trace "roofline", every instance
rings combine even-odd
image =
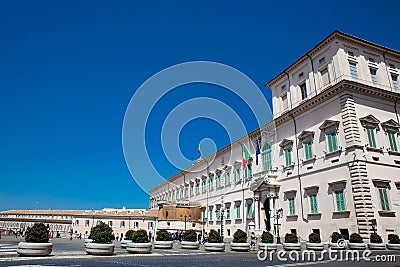
[[[304,55],[299,58],[293,63],[277,75],[268,82],[263,85],[270,88],[274,82],[279,78],[286,73],[298,63],[303,60],[311,54],[316,50],[319,50],[320,47],[325,45],[325,44],[330,42],[334,39],[338,37],[347,38],[351,39],[354,41],[358,42],[363,43],[366,45],[374,47],[375,49],[382,50],[382,52],[390,52],[397,55],[400,59],[400,52],[396,50],[368,41],[352,35],[344,33],[338,30],[335,30],[315,46],[304,54]]]

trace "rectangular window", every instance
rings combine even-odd
[[[79,226],[79,220],[76,220],[75,225],[78,226]]]
[[[113,224],[112,221],[108,221],[108,226],[112,227]]]
[[[206,191],[206,183],[204,179],[201,184],[202,192],[203,193],[207,192]]]
[[[381,209],[385,211],[390,211],[389,200],[388,193],[388,189],[385,187],[379,187],[378,190],[379,190],[379,194],[381,205]]]
[[[89,220],[85,220],[85,226],[88,227],[89,225]]]
[[[300,85],[302,100],[306,99],[307,97],[307,88],[306,83],[304,83]]]
[[[139,223],[138,222],[134,222],[133,226],[135,229],[139,228]]]
[[[329,74],[328,69],[329,68],[326,68],[322,70],[320,74],[321,76],[322,87],[323,86],[325,86],[329,84],[330,82]]]
[[[344,192],[341,188],[341,190],[335,190],[336,204],[336,210],[339,211],[345,211],[346,209],[344,194]]]
[[[247,218],[249,219],[253,218],[253,207],[252,203],[253,204],[252,202],[248,202],[247,207]]]
[[[399,91],[398,82],[398,76],[393,74],[391,76],[394,90],[397,91]]]
[[[238,168],[234,170],[234,181],[236,182],[240,181],[240,169]]]
[[[377,73],[376,69],[370,69],[371,80],[372,80],[373,85],[377,85],[377,80],[376,73]]]
[[[291,166],[292,164],[292,148],[288,148],[284,150],[285,162],[285,166]]]
[[[357,80],[358,80],[357,64],[353,62],[349,62],[351,75],[352,79]]]
[[[230,220],[230,206],[227,206],[226,209],[226,219],[229,220]]]
[[[366,128],[368,139],[368,143],[369,147],[374,148],[378,147],[376,146],[375,129],[371,128]]]
[[[230,173],[229,172],[225,172],[224,177],[224,181],[225,185],[229,185],[230,183]]]
[[[289,215],[293,215],[292,216],[296,214],[295,207],[295,198],[293,197],[289,198],[288,197],[289,205]]]
[[[316,214],[318,213],[318,209],[317,194],[311,194],[309,195],[310,203],[310,213],[312,214]]]
[[[220,176],[216,176],[215,182],[216,184],[216,188],[219,188],[221,184],[220,183]]]
[[[217,220],[221,220],[221,209],[219,206],[216,211],[217,214],[216,218],[217,216]]]
[[[392,132],[389,132],[387,133],[388,135],[390,146],[391,151],[396,152],[398,152],[397,140],[396,139],[396,134]]]
[[[211,208],[209,211],[209,220],[210,222],[213,218],[212,215],[213,211]]]
[[[148,222],[148,229],[153,229],[153,222]]]
[[[305,155],[305,160],[309,160],[313,158],[312,143],[312,141],[308,141],[303,143]]]
[[[338,150],[337,135],[336,131],[332,131],[334,132],[327,133],[326,136],[327,140],[327,144],[328,152],[333,152]]]
[[[194,192],[193,187],[193,185],[191,185],[190,188],[190,196],[194,195],[193,194],[193,190]]]
[[[202,210],[202,217],[203,223],[206,219],[206,211],[204,210]]]
[[[283,94],[285,95],[282,95],[281,100],[282,98],[282,110],[286,110],[288,107],[288,101],[287,94]]]
[[[213,180],[211,177],[208,181],[208,190],[211,191],[213,190]]]
[[[240,206],[242,206],[238,203],[237,205],[236,203],[236,219],[240,219]]]
[[[244,172],[244,176],[246,179],[251,178],[252,174],[252,168],[251,164],[248,164]]]
[[[120,228],[125,228],[125,221],[121,221],[120,224]]]

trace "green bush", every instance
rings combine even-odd
[[[128,230],[125,235],[125,240],[132,240],[133,236],[136,232],[137,231],[132,230]]]
[[[233,243],[246,243],[247,241],[247,234],[243,231],[240,229],[239,229],[234,233],[233,238]]]
[[[261,238],[261,242],[264,243],[273,243],[274,239],[272,234],[269,232],[263,231]]]
[[[350,239],[349,242],[352,243],[363,243],[363,240],[361,236],[357,233],[354,233],[350,235]]]
[[[101,223],[91,228],[91,233],[90,231],[89,239],[93,239],[93,242],[96,243],[111,243],[112,237],[112,229],[108,225],[103,222],[101,222]]]
[[[213,229],[211,229],[209,233],[207,238],[207,242],[212,243],[220,243],[222,242],[220,234],[215,230]]]
[[[296,234],[294,233],[287,233],[285,236],[285,243],[298,243],[298,238]]]
[[[28,227],[26,231],[26,236],[25,238],[26,242],[37,243],[47,243],[49,240],[49,232],[47,227],[42,223],[35,223],[32,227]]]
[[[383,241],[381,237],[381,236],[376,233],[372,233],[370,236],[370,242],[373,243],[383,243]]]
[[[337,232],[333,232],[331,235],[331,243],[336,243],[339,241],[337,240],[343,239],[343,235]]]
[[[316,233],[311,233],[309,236],[309,242],[312,243],[321,243],[320,235]]]
[[[170,241],[170,236],[167,230],[158,230],[156,233],[156,241]]]
[[[396,234],[389,234],[388,237],[389,243],[392,244],[400,244],[400,240],[398,235]]]
[[[187,230],[186,232],[185,230],[184,237],[184,241],[195,242],[197,241],[197,235],[196,231],[192,230]]]
[[[138,229],[132,237],[132,242],[137,243],[147,243],[149,242],[149,238],[146,230],[140,229],[139,231]]]

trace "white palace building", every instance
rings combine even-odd
[[[322,241],[327,241],[332,232],[339,231],[346,237],[355,232],[366,238],[375,230],[386,240],[389,233],[400,233],[400,145],[399,130],[400,92],[399,88],[400,52],[336,31],[266,84],[272,92],[273,120],[265,125],[169,179],[151,190],[150,203],[152,209],[159,209],[162,205],[201,206],[201,221],[190,225],[207,231],[223,229],[224,238],[231,238],[236,229],[254,231],[259,234],[267,229],[276,235],[278,227],[281,236],[294,231],[301,239],[306,240],[311,232],[320,233]],[[245,145],[251,154],[246,168],[242,168],[242,152]],[[255,145],[258,140],[260,147],[259,162],[257,166]],[[162,225],[159,219],[158,226]]]

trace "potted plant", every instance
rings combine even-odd
[[[321,243],[321,239],[319,234],[315,233],[311,233],[310,235],[309,233],[309,240],[306,244],[306,248],[310,250],[314,250],[321,251],[324,249],[324,243]]]
[[[263,231],[262,235],[261,236],[261,243],[258,244],[259,249],[262,250],[268,251],[272,251],[277,249],[277,245],[274,241],[273,235],[269,232]]]
[[[18,244],[17,253],[22,256],[46,256],[52,253],[53,244],[49,242],[49,231],[47,227],[42,223],[35,223],[32,227],[28,227],[26,231],[26,235],[25,240],[27,242],[19,242]]]
[[[357,233],[354,233],[350,235],[350,239],[348,245],[349,249],[357,249],[355,250],[365,249],[365,245],[363,240],[361,236]]]
[[[396,234],[389,234],[388,237],[389,243],[388,241],[387,247],[388,249],[393,250],[400,250],[400,239],[398,235]]]
[[[92,228],[88,239],[92,239],[94,241],[85,243],[85,249],[87,254],[96,255],[113,255],[114,253],[114,245],[112,242],[112,230],[108,225],[103,222],[101,222],[101,223]]]
[[[149,243],[149,238],[146,230],[141,229],[139,230],[138,230],[132,234],[132,242],[127,243],[127,251],[133,253],[151,253],[152,245],[151,241]]]
[[[205,250],[208,251],[224,251],[225,249],[225,245],[222,241],[222,239],[219,233],[213,229],[211,229],[209,235],[208,233],[207,241],[204,245]]]
[[[181,248],[186,249],[197,249],[199,248],[199,244],[197,240],[197,235],[196,231],[192,230],[186,230],[184,234],[184,239],[185,240],[181,241]]]
[[[369,249],[372,250],[385,250],[385,244],[383,244],[383,240],[382,240],[381,236],[376,233],[372,233],[370,236],[370,242],[367,244]]]
[[[343,238],[343,235],[337,232],[333,232],[331,235],[331,242],[329,243],[329,247],[332,249],[337,250],[341,250],[346,248],[347,246],[346,242]]]
[[[121,241],[121,248],[126,248],[128,243],[132,242],[132,237],[135,232],[134,230],[128,230],[125,235],[125,239]]]
[[[247,234],[243,231],[240,229],[239,229],[234,233],[232,242],[230,245],[232,251],[249,251],[250,247],[250,245],[247,241]]]
[[[154,248],[159,249],[170,249],[173,247],[173,243],[167,230],[158,230],[156,233],[156,239],[154,242]]]
[[[287,233],[284,240],[283,247],[286,250],[301,250],[301,244],[297,241],[299,241],[297,235],[294,233]]]

